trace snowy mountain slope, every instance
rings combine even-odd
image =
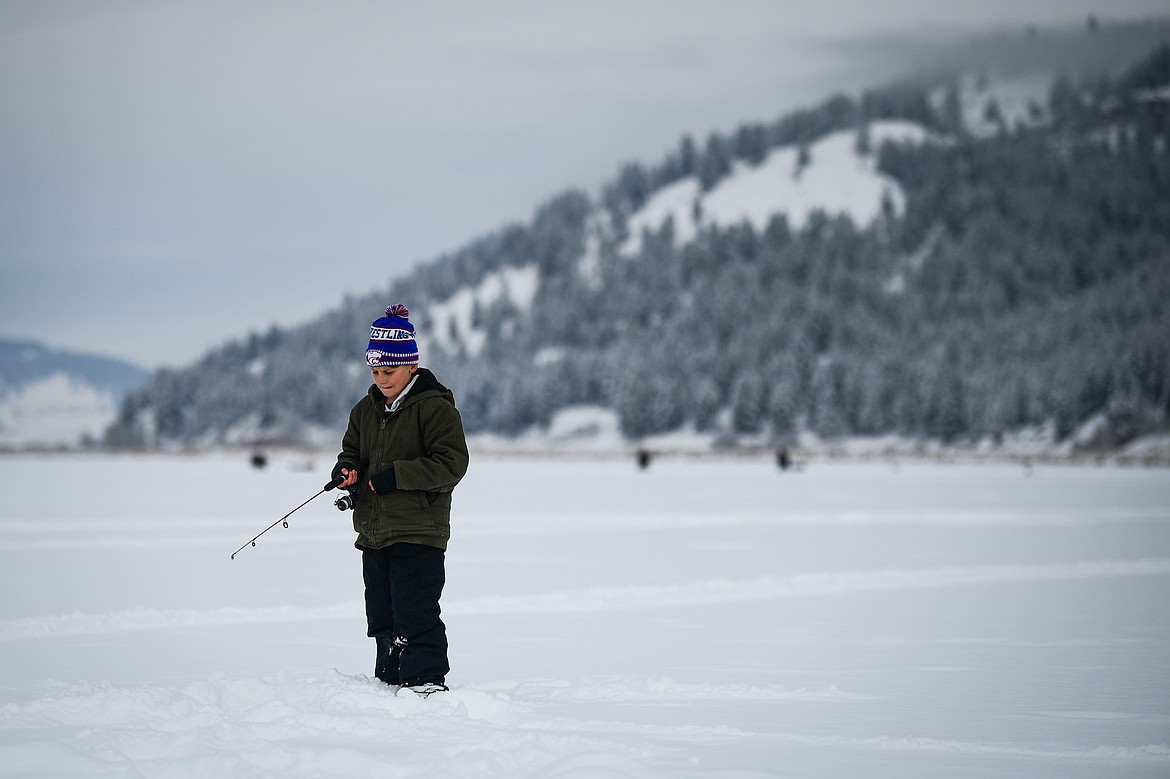
[[[846,130],[831,133],[808,145],[804,162],[801,149],[792,144],[773,149],[758,167],[736,160],[732,173],[709,192],[702,193],[697,176],[688,177],[659,190],[628,220],[629,237],[622,247],[623,254],[634,255],[640,251],[643,230],[659,230],[668,219],[673,220],[675,242],[680,245],[689,242],[703,226],[729,226],[745,220],[758,230],[763,230],[774,215],[785,214],[792,229],[801,229],[815,210],[848,215],[859,227],[873,223],[887,201],[895,214],[901,213],[906,198],[897,182],[876,169],[876,150],[885,142],[921,144],[932,138],[930,131],[911,121],[877,121],[868,126],[869,148],[858,149],[858,131]]]
[[[122,399],[127,392],[145,384],[149,377],[148,371],[120,360],[55,350],[27,341],[0,341],[0,446],[38,446],[76,445],[87,437],[98,439],[109,424],[113,422]]]
[[[0,395],[0,445],[13,446],[43,446],[76,445],[86,438],[97,439],[116,416],[119,398],[65,373],[57,373]]]
[[[370,380],[360,361],[368,324],[390,302],[409,304],[425,361],[457,395],[469,434],[521,439],[537,429],[578,445],[586,432],[643,443],[686,430],[722,445],[864,436],[963,444],[1010,441],[1015,430],[1047,430],[1046,442],[1070,441],[1081,424],[1103,413],[1111,433],[1099,439],[1116,447],[1165,423],[1165,300],[1170,284],[1161,247],[1170,231],[1163,178],[1147,174],[1162,165],[1167,141],[1147,98],[1170,80],[1170,68],[1157,52],[1113,80],[1062,81],[1043,115],[1032,108],[1038,84],[990,78],[964,86],[952,74],[844,97],[697,143],[687,136],[655,164],[629,163],[595,197],[571,189],[538,206],[530,220],[505,226],[309,323],[228,344],[186,371],[160,376],[144,391],[130,396],[106,442],[121,446],[217,445],[244,438],[305,443],[309,431],[334,431]],[[994,132],[961,128],[986,114],[990,104],[1005,127]],[[1126,155],[1101,138],[1122,126]],[[581,409],[608,413],[604,422],[577,420]],[[292,381],[301,392],[275,394],[270,388]],[[789,229],[767,229],[776,214],[785,214]],[[1102,321],[1127,323],[1120,329],[1087,326]],[[677,380],[687,367],[696,369],[693,382]]]
[[[961,107],[964,126],[974,137],[987,138],[1005,130],[1038,126],[1048,121],[1047,102],[1053,74],[1030,74],[1013,78],[1005,78],[968,76],[962,80]]]
[[[530,309],[538,288],[538,269],[532,265],[521,268],[507,268],[489,275],[474,286],[464,288],[446,299],[429,304],[423,311],[429,336],[419,335],[420,342],[425,346],[428,340],[450,353],[456,353],[461,345],[469,356],[477,356],[481,351],[487,336],[486,330],[476,313],[503,301],[524,315]]]
[[[74,446],[87,438],[97,440],[114,419],[125,394],[145,384],[150,375],[140,367],[115,359],[51,349],[25,340],[0,340],[0,446]]]
[[[20,387],[63,371],[81,378],[99,390],[120,395],[143,384],[150,373],[140,367],[118,359],[48,348],[32,341],[0,339],[0,390]]]
[[[732,173],[707,193],[702,192],[697,176],[686,177],[657,191],[642,208],[628,218],[628,238],[620,247],[621,254],[634,255],[640,253],[643,230],[659,230],[668,220],[672,220],[676,245],[688,244],[704,226],[730,226],[745,221],[761,232],[775,215],[785,214],[792,229],[801,229],[814,211],[847,215],[860,226],[872,223],[887,206],[895,216],[901,213],[906,199],[898,182],[876,169],[876,150],[885,142],[919,144],[942,141],[925,128],[910,121],[882,120],[868,126],[868,148],[858,149],[858,132],[847,130],[830,133],[810,144],[804,153],[793,144],[774,149],[758,167],[736,160]],[[476,324],[474,313],[502,300],[509,301],[521,316],[528,312],[538,291],[539,275],[534,265],[498,271],[440,301],[424,307],[431,340],[449,354],[462,350],[472,358],[481,352],[486,334],[481,322]],[[588,287],[598,284],[599,247],[610,228],[602,210],[592,215],[585,248],[576,264],[580,278]]]

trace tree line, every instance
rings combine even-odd
[[[159,372],[148,388],[129,397],[106,439],[112,445],[216,443],[244,435],[301,441],[343,425],[346,411],[369,383],[360,361],[369,320],[389,301],[405,300],[419,312],[505,267],[539,267],[540,289],[529,312],[502,300],[476,310],[476,322],[489,336],[479,355],[433,351],[425,359],[455,391],[468,431],[516,434],[547,423],[563,407],[584,404],[612,407],[631,440],[689,426],[698,431],[783,442],[805,429],[825,437],[891,434],[956,443],[1000,437],[1021,428],[1046,425],[1065,438],[1093,418],[1106,420],[1096,442],[1108,446],[1165,426],[1170,412],[1170,161],[1166,100],[1155,97],[1170,80],[1170,50],[1165,46],[1117,79],[1065,77],[1055,81],[1047,107],[1048,123],[977,140],[960,132],[955,99],[931,99],[937,84],[905,83],[786,115],[771,125],[750,124],[700,145],[687,137],[657,165],[626,164],[595,201],[582,191],[567,191],[539,207],[530,222],[506,226],[391,283],[386,291],[357,298],[302,326],[257,334],[215,350],[189,369]],[[906,192],[906,210],[860,226],[844,217],[818,212],[798,231],[779,214],[761,231],[748,224],[707,227],[685,245],[675,240],[670,222],[645,235],[636,258],[619,254],[628,219],[659,187],[691,175],[710,188],[740,159],[757,163],[775,146],[808,143],[826,133],[852,127],[864,148],[867,123],[877,118],[911,119],[947,136],[948,143],[890,144],[869,151]],[[598,274],[586,284],[578,265],[591,237],[598,242]]]

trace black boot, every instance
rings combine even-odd
[[[386,684],[397,686],[401,684],[399,667],[402,644],[391,637],[376,637],[376,650],[375,677]]]

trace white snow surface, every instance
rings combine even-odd
[[[1166,470],[1052,466],[813,463],[785,473],[768,462],[657,459],[644,471],[628,460],[492,458],[474,453],[470,472],[457,490],[443,607],[451,644],[451,691],[422,700],[372,681],[373,642],[365,636],[360,565],[348,519],[321,496],[230,559],[232,551],[321,487],[332,459],[275,454],[266,469],[252,469],[245,453],[196,456],[9,455],[0,459],[0,584],[0,767],[3,777],[779,777],[1166,777],[1170,772],[1170,479]]]
[[[669,218],[673,220],[675,242],[680,245],[692,241],[701,227],[712,225],[727,226],[746,221],[757,230],[763,230],[775,214],[786,214],[791,228],[801,229],[815,210],[849,216],[857,225],[867,225],[879,216],[886,198],[897,215],[904,210],[905,196],[897,181],[876,170],[876,152],[885,141],[921,144],[931,139],[927,129],[908,121],[885,120],[872,123],[869,128],[871,153],[858,153],[856,129],[831,133],[809,145],[807,166],[799,166],[799,149],[793,145],[774,148],[758,166],[736,161],[731,174],[706,193],[702,193],[697,177],[686,178],[659,189],[628,221],[629,237],[621,248],[625,255],[640,252],[643,230],[658,231]]]
[[[474,287],[463,288],[447,300],[430,304],[427,308],[430,324],[427,334],[418,336],[423,350],[428,339],[447,352],[457,352],[461,344],[470,356],[478,355],[486,341],[487,333],[481,323],[475,323],[474,311],[477,305],[484,309],[500,299],[508,300],[521,314],[526,314],[530,309],[538,289],[539,281],[538,267],[532,266],[505,268],[486,277]]]
[[[1005,130],[1012,131],[1021,127],[1030,127],[1042,124],[1048,121],[1046,106],[1052,82],[1050,75],[1041,73],[1012,77],[967,75],[961,83],[961,109],[964,123],[969,132],[977,137],[991,137]],[[989,117],[989,112],[998,110],[998,120]]]
[[[98,438],[117,416],[117,405],[113,395],[96,388],[89,383],[63,373],[55,373],[42,379],[0,394],[0,444],[14,446],[34,444],[44,446],[64,445],[75,446],[86,436]]]

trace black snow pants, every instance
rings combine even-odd
[[[440,617],[439,600],[445,583],[444,550],[419,544],[399,543],[385,548],[375,549],[361,547],[365,588],[365,604],[369,636],[376,639],[378,646],[377,666],[384,671],[377,676],[388,683],[411,685],[433,682],[443,682],[449,669],[445,626]],[[393,650],[388,669],[385,652]]]

